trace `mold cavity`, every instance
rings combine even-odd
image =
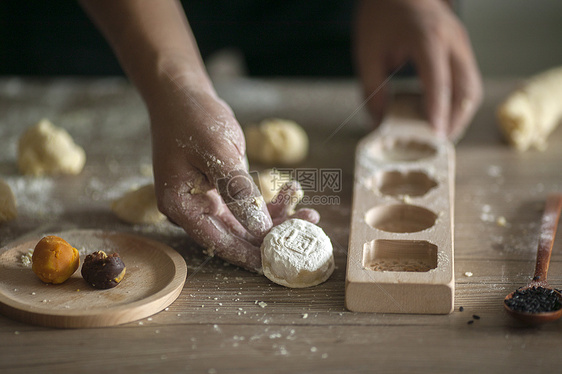
[[[426,241],[392,240],[380,239],[369,242],[364,245],[363,256],[363,267],[370,270],[379,271],[412,272],[426,272],[437,267],[437,246]]]
[[[376,142],[369,151],[370,156],[380,161],[387,161],[410,162],[421,160],[434,156],[437,152],[435,147],[432,145],[421,141],[410,139],[383,138]]]
[[[436,214],[429,210],[415,205],[401,204],[380,206],[372,208],[366,213],[365,220],[371,227],[384,231],[396,233],[410,233],[424,230],[433,226],[437,218]]]
[[[436,181],[423,172],[417,171],[412,171],[404,173],[397,171],[380,172],[376,179],[376,186],[380,192],[386,195],[397,196],[401,195],[416,196],[423,196],[438,185]]]

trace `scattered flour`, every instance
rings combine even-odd
[[[103,181],[96,177],[90,178],[86,187],[86,194],[91,197],[92,200],[97,201],[112,201],[117,199],[132,189],[137,188],[152,182],[152,177],[142,176],[130,176],[132,177],[121,178],[117,180],[107,181]]]
[[[497,165],[489,165],[487,171],[488,176],[496,178],[502,177],[502,175],[503,171],[501,167]]]
[[[50,215],[60,215],[63,211],[63,203],[54,197],[53,192],[55,183],[53,179],[48,177],[6,177],[5,181],[11,188],[18,202],[22,202],[18,206],[18,211],[21,216],[27,216],[32,217]]]

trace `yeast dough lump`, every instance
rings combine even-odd
[[[122,220],[128,223],[135,224],[154,224],[164,220],[166,217],[158,210],[154,184],[148,184],[136,189],[134,189],[126,193],[112,203],[111,208],[115,215]]]
[[[305,159],[308,153],[309,142],[308,137],[304,129],[294,121],[279,119],[268,119],[263,121],[258,125],[245,127],[247,153],[249,160],[272,166],[290,166],[298,164]]]
[[[9,185],[0,179],[0,223],[10,221],[16,218],[17,216],[16,200],[14,195]]]
[[[64,174],[75,175],[79,174],[82,170],[86,160],[86,156],[83,148],[75,144],[74,141],[67,131],[54,125],[48,119],[43,119],[34,126],[25,131],[19,140],[18,149],[18,166],[21,173],[27,175],[38,176]]]
[[[499,106],[497,110],[497,116],[500,129],[509,143],[520,151],[525,151],[531,148],[542,150],[546,149],[548,136],[562,123],[562,67],[553,68],[531,77],[527,82],[508,96]]]

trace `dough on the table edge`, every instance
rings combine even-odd
[[[14,195],[9,185],[4,181],[0,178],[0,223],[11,221],[17,217],[17,213],[16,200]]]
[[[77,175],[82,171],[86,160],[84,149],[77,145],[67,131],[54,125],[48,119],[43,119],[35,125],[27,129],[22,135],[19,140],[18,149],[18,166],[21,174],[37,176],[62,174]]]
[[[124,195],[112,202],[111,209],[118,218],[128,223],[135,224],[155,224],[166,219],[166,218],[158,209],[154,185],[151,183],[125,193]]]
[[[296,219],[290,219],[272,228],[265,238],[261,246],[262,262],[262,269],[265,276],[272,281],[283,286],[294,288],[302,288],[314,286],[324,282],[330,277],[335,267],[333,255],[333,248],[329,238],[321,228],[307,221]]]
[[[498,107],[497,112],[499,126],[508,142],[521,152],[533,147],[540,150],[546,149],[548,137],[560,123],[562,119],[562,67],[557,67],[546,71],[532,77],[521,87],[509,95],[505,101]]]

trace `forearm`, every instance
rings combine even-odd
[[[214,92],[200,56],[197,46],[181,6],[177,1],[169,0],[162,1],[142,0],[79,0],[83,7],[109,42],[126,74],[137,87],[148,104],[166,85],[173,84],[195,90]]]

